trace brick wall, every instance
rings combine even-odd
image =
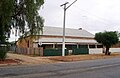
[[[32,38],[28,37],[27,38],[23,38],[18,40],[16,45],[18,46],[16,47],[27,48],[32,47],[33,42]]]

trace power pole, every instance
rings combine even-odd
[[[65,24],[66,14],[66,10],[73,4],[78,0],[76,0],[68,6],[65,6],[70,2],[63,3],[65,4],[60,5],[61,7],[64,6],[64,13],[63,26],[63,33],[62,46],[62,56],[65,56]]]

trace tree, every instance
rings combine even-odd
[[[105,55],[110,55],[109,50],[109,49],[111,46],[116,44],[116,42],[117,44],[119,40],[118,35],[116,31],[107,31],[103,32],[100,32],[95,34],[95,40],[99,43],[104,44],[102,45],[106,47],[106,50]]]
[[[41,30],[43,29],[41,28],[45,25],[43,23],[44,21],[42,17],[40,17],[38,11],[43,4],[44,4],[44,0],[0,0],[0,42],[5,42],[7,38],[9,38],[11,30],[12,29],[14,28],[15,29],[19,31],[19,33],[25,34],[27,32],[31,33],[28,35],[33,35]]]
[[[14,0],[0,0],[0,42],[5,42],[6,38],[7,36],[8,38],[8,34],[10,33],[11,26],[10,25],[11,16],[10,18],[11,15],[12,17],[13,9]]]

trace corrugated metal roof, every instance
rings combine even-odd
[[[76,39],[66,38],[65,41],[67,43],[95,43],[93,44],[97,43],[96,40],[92,39]],[[33,41],[36,42],[40,42],[53,43],[62,43],[62,38],[42,38],[38,40]]]
[[[82,29],[81,30],[77,29],[66,28],[66,31],[65,36],[69,36],[78,37],[83,37],[94,38],[94,35],[87,31]],[[63,28],[58,27],[54,27],[44,26],[43,31],[43,35],[47,35],[56,36],[62,36],[63,34]]]

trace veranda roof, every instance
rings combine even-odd
[[[66,38],[65,41],[67,43],[91,43],[96,44],[97,43],[96,40],[92,39],[76,39]],[[38,40],[34,40],[34,42],[38,42],[47,43],[62,43],[62,38],[42,38]]]

